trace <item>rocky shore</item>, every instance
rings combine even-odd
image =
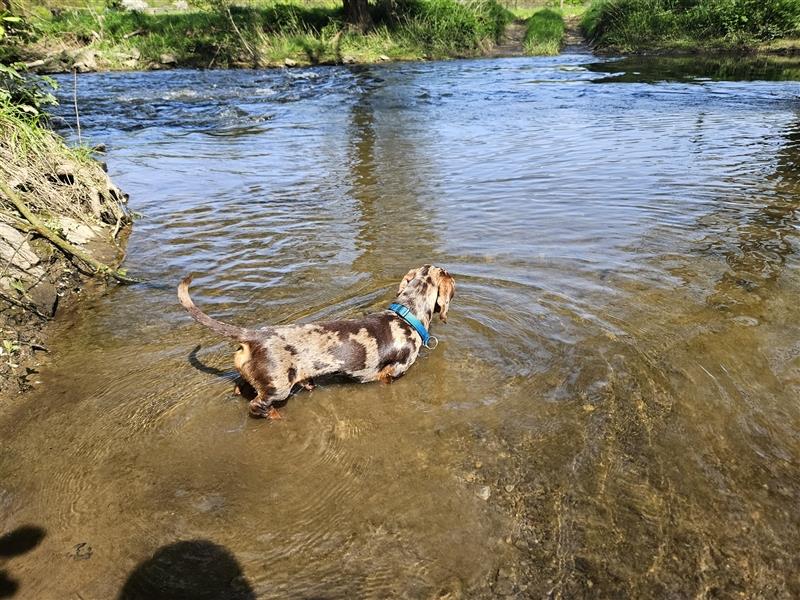
[[[47,351],[47,325],[75,298],[85,293],[90,282],[124,278],[124,274],[116,269],[124,257],[124,245],[131,220],[125,205],[127,196],[111,182],[102,165],[84,150],[68,148],[58,135],[46,128],[4,112],[0,117],[0,397],[12,395],[35,383],[38,363]]]

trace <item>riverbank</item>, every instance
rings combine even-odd
[[[412,60],[475,56],[483,54],[497,42],[513,15],[493,0],[473,0],[463,3],[452,0],[413,0],[402,4],[387,2],[370,5],[371,28],[362,33],[344,24],[341,3],[305,4],[267,4],[256,6],[225,6],[224,10],[188,10],[151,14],[114,9],[47,11],[41,8],[33,22],[35,33],[28,42],[19,48],[18,58],[39,73],[82,72],[101,70],[139,70],[178,67],[211,68],[297,66],[324,64],[370,63],[392,60]]]
[[[83,296],[94,275],[124,279],[124,274],[116,270],[124,255],[124,242],[131,218],[125,207],[126,197],[110,180],[104,170],[87,149],[68,147],[61,138],[47,127],[33,106],[20,103],[20,99],[0,97],[0,396],[10,396],[35,384],[38,360],[47,349],[46,327],[52,319],[76,298]]]
[[[800,54],[800,3],[786,0],[765,0],[761,2],[746,0],[733,0],[724,3],[707,0],[681,5],[663,0],[595,0],[580,22],[585,34],[596,50],[606,54],[623,53],[660,53],[664,54],[726,52],[774,54]]]
[[[369,6],[372,26],[362,32],[345,25],[341,3],[324,0],[310,4],[276,4],[268,2],[247,6],[224,5],[226,9],[171,9],[153,14],[106,7],[64,10],[32,9],[24,12],[31,26],[29,34],[13,55],[37,73],[143,70],[175,68],[254,68],[335,64],[364,64],[388,61],[440,59],[477,56],[552,55],[584,36],[597,53],[696,53],[724,51],[741,53],[800,54],[800,27],[795,20],[794,9],[757,11],[745,19],[737,11],[744,0],[734,2],[726,13],[703,1],[690,10],[664,5],[661,0],[625,2],[598,0],[591,4],[567,5],[563,11],[536,6],[509,11],[493,0],[473,0],[463,3],[452,0],[415,0],[400,4],[386,0]],[[652,1],[662,7],[657,12],[650,11]],[[782,4],[781,0],[770,0],[767,4]]]

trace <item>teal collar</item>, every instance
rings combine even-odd
[[[423,324],[411,311],[408,307],[398,303],[392,303],[388,308],[396,313],[420,335],[423,346],[432,350],[438,346],[438,339],[430,335]]]

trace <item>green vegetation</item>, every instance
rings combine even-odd
[[[20,50],[19,57],[27,60],[48,59],[52,64],[44,66],[44,70],[70,70],[75,63],[79,70],[147,68],[162,65],[175,65],[205,67],[264,66],[283,64],[320,64],[478,55],[499,38],[512,15],[493,0],[384,0],[369,6],[371,27],[363,32],[346,24],[341,3],[266,3],[255,6],[237,6],[218,1],[204,9],[155,13],[131,12],[108,8],[89,10],[40,11],[36,26],[37,39]],[[91,55],[76,56],[81,49],[92,50]],[[59,48],[60,56],[52,57],[54,46]]]
[[[800,1],[796,0],[596,0],[585,15],[581,24],[588,38],[599,47],[628,51],[637,51],[659,49],[692,49],[718,47],[729,48],[756,48],[766,42],[783,38],[800,37]]]
[[[536,12],[527,21],[527,29],[523,43],[526,54],[531,55],[557,55],[561,48],[565,32],[565,24],[561,12],[546,8]]]
[[[504,0],[504,4],[508,9],[512,11],[516,18],[526,20],[526,21],[536,13],[545,8],[556,10],[561,13],[565,20],[573,17],[582,15],[585,11],[590,0],[565,0],[562,8],[560,0]]]

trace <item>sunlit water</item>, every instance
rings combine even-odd
[[[147,598],[154,583],[197,586],[191,597],[281,598],[634,597],[797,597],[800,593],[800,166],[800,87],[796,81],[759,81],[759,72],[701,72],[665,62],[587,65],[591,56],[570,56],[267,71],[181,71],[80,76],[78,94],[83,138],[108,145],[108,168],[138,214],[125,267],[147,283],[113,289],[62,322],[36,390],[0,410],[0,526],[5,533],[27,523],[46,530],[39,546],[5,565],[22,598]],[[223,321],[252,325],[357,315],[386,306],[408,268],[431,262],[452,271],[458,287],[447,325],[433,325],[442,342],[393,385],[336,384],[298,393],[282,408],[282,422],[249,419],[244,400],[232,394],[232,346],[192,321],[174,299],[178,278],[194,271],[197,304]],[[213,545],[170,546],[181,540],[205,540]],[[65,101],[64,122],[75,122]]]

